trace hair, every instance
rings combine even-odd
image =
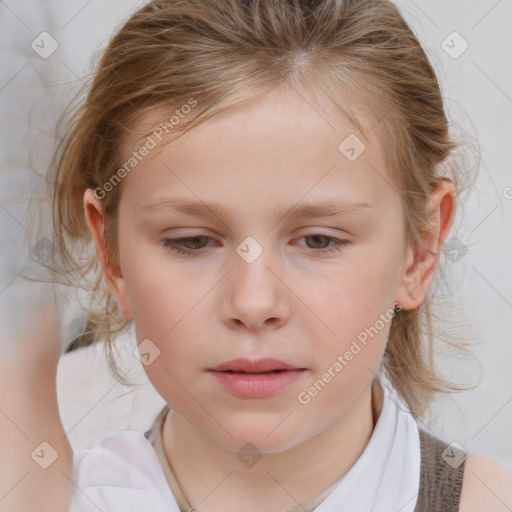
[[[326,112],[342,113],[366,138],[366,132],[353,110],[367,111],[382,140],[391,184],[400,190],[406,247],[422,243],[421,235],[428,230],[427,203],[431,192],[442,178],[449,174],[460,195],[464,187],[462,170],[449,158],[458,147],[449,134],[449,125],[436,75],[421,45],[393,2],[385,0],[155,0],[143,6],[112,36],[87,87],[87,96],[70,117],[68,130],[55,153],[54,227],[65,270],[82,280],[91,275],[89,286],[92,298],[88,314],[89,325],[94,326],[95,342],[104,341],[110,369],[120,382],[128,384],[119,373],[112,350],[112,339],[132,324],[121,315],[116,300],[106,284],[96,254],[87,254],[91,236],[84,215],[83,198],[86,188],[101,192],[104,217],[105,247],[109,262],[118,262],[118,206],[123,188],[121,179],[129,171],[123,143],[145,113],[162,114],[162,123],[143,135],[146,145],[165,129],[166,133],[182,134],[225,109],[259,93],[268,92],[283,84],[294,88]],[[431,289],[420,306],[412,310],[400,310],[393,319],[382,364],[372,383],[373,387],[384,374],[418,420],[437,394],[468,389],[452,383],[440,374],[434,361],[436,335],[432,310],[433,293]],[[464,352],[468,341],[452,337],[442,340]]]

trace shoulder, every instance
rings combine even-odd
[[[103,510],[115,510],[122,502],[125,511],[159,511],[168,510],[172,499],[163,471],[153,447],[142,432],[130,430],[109,435],[97,441],[88,448],[75,451],[73,461],[73,481],[75,489],[70,512],[83,512],[93,510],[91,503],[95,504]]]
[[[469,455],[465,462],[459,510],[461,512],[480,512],[483,510],[493,510],[493,512],[509,512],[512,508],[512,468],[496,460],[486,457],[474,455]]]
[[[126,430],[101,438],[85,449],[74,451],[73,465],[79,470],[79,475],[88,475],[94,469],[95,475],[101,475],[103,484],[118,477],[110,470],[117,469],[123,469],[124,479],[129,471],[139,473],[144,471],[153,470],[158,467],[159,462],[152,446],[141,431]]]
[[[73,451],[75,455],[78,459],[97,457],[125,458],[135,451],[146,451],[152,447],[142,432],[131,430],[124,430],[104,437],[97,440],[86,448]]]

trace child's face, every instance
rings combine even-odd
[[[370,383],[380,363],[387,341],[393,305],[401,289],[404,270],[404,236],[401,200],[386,170],[382,145],[373,132],[364,152],[352,162],[337,148],[354,130],[341,118],[321,116],[311,102],[290,91],[277,90],[270,94],[253,98],[210,119],[168,145],[149,153],[124,180],[119,213],[119,245],[122,276],[115,292],[125,317],[134,319],[138,343],[150,339],[145,351],[161,354],[144,369],[159,394],[192,425],[221,444],[238,449],[248,441],[268,452],[291,448],[321,432],[368,399]],[[239,376],[237,392],[224,387],[219,375],[209,370],[235,358],[280,360],[302,371],[288,372],[289,383],[278,391],[273,377]],[[326,201],[341,203],[367,203],[368,207],[356,207],[334,216],[285,214],[292,208]],[[215,203],[223,206],[221,214],[213,208],[193,215],[164,207],[151,209],[147,206],[165,200],[209,206]],[[180,243],[191,255],[180,254],[163,245],[163,239],[201,237]],[[256,388],[248,380],[267,379],[260,396],[246,390]],[[341,250],[321,251],[334,247],[337,239],[348,242]],[[127,159],[134,148],[127,149]]]

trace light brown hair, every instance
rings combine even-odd
[[[121,382],[127,383],[117,371],[111,340],[130,325],[120,314],[116,301],[105,282],[95,254],[87,254],[91,236],[84,217],[83,198],[86,188],[102,190],[123,165],[123,143],[144,113],[173,111],[194,101],[196,105],[189,114],[181,117],[173,133],[183,133],[219,112],[255,94],[268,91],[287,82],[321,110],[344,114],[364,137],[364,132],[353,110],[371,115],[385,148],[391,186],[397,186],[402,199],[406,244],[418,244],[427,226],[426,206],[429,195],[443,175],[451,177],[460,193],[464,188],[463,177],[450,157],[458,145],[452,140],[436,74],[417,39],[392,1],[381,0],[155,0],[139,10],[116,32],[102,55],[89,88],[86,100],[76,109],[56,155],[54,207],[54,226],[66,270],[81,280],[91,275],[90,288],[94,302],[101,307],[90,307],[89,320],[95,327],[96,341],[104,341],[111,369]],[[439,375],[434,359],[436,335],[431,306],[433,297],[431,292],[417,309],[401,311],[394,317],[381,368],[417,420],[438,393],[465,389]],[[118,262],[117,232],[119,199],[123,189],[121,180],[102,197],[105,219],[105,245],[111,262]],[[443,337],[443,341],[460,350],[466,350],[466,340]]]

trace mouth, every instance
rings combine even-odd
[[[279,360],[266,358],[264,359],[252,360],[244,358],[237,358],[239,359],[234,359],[221,364],[209,370],[216,371],[238,373],[266,373],[281,372],[293,370],[305,370],[306,368],[295,366]]]
[[[246,371],[225,370],[223,370],[223,372],[228,373],[237,373],[251,375],[262,375],[266,374],[279,373],[283,372],[292,371],[292,370],[279,369],[277,370],[273,370],[264,372]],[[216,370],[211,370],[214,371]]]
[[[301,377],[307,370],[306,368],[294,366],[275,359],[262,359],[254,361],[246,359],[237,359],[229,361],[209,370],[216,378],[216,381],[220,383],[227,392],[240,398],[266,398],[275,395]]]

